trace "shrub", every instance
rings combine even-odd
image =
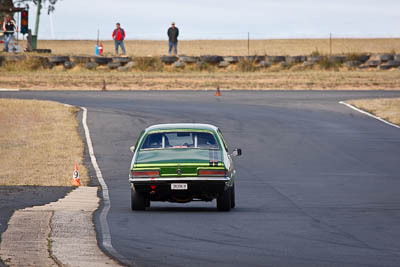
[[[256,70],[255,61],[243,58],[238,62],[237,66],[240,71],[245,72],[254,72]]]
[[[321,69],[328,70],[332,69],[337,70],[338,70],[341,65],[341,63],[337,61],[333,61],[328,59],[327,57],[323,57],[319,63]]]
[[[359,61],[361,56],[361,54],[359,53],[352,52],[354,53],[350,53],[346,55],[346,61]]]
[[[135,60],[137,64],[136,67],[138,70],[145,71],[163,71],[163,64],[160,59],[159,57],[139,57],[135,59]]]
[[[206,71],[210,72],[215,71],[215,66],[213,66],[213,65],[206,62],[198,62],[195,66],[195,70],[200,71]]]
[[[41,69],[43,69],[45,64],[46,63],[44,58],[34,57],[29,57],[24,60],[16,61],[9,61],[3,62],[2,68],[7,71],[33,71]]]
[[[318,50],[319,49],[314,50],[310,55],[311,56],[321,56],[321,54]]]

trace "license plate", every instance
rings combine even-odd
[[[171,185],[171,190],[187,190],[188,188],[187,184],[183,183],[174,183],[172,184]]]

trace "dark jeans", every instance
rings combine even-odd
[[[171,53],[173,46],[174,48],[174,53],[176,56],[177,52],[177,44],[179,43],[175,42],[177,43],[171,42],[169,42],[169,54]]]
[[[124,45],[123,40],[114,40],[115,44],[115,51],[118,56],[118,47],[120,46],[122,50],[122,52],[125,56],[126,53]]]

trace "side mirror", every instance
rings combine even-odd
[[[133,154],[135,151],[135,146],[131,146],[130,149],[130,150]]]
[[[234,156],[241,156],[242,154],[242,150],[239,148],[235,149],[234,149],[231,155]]]

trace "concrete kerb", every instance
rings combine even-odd
[[[36,206],[15,211],[10,220],[7,229],[2,236],[2,242],[0,245],[0,256],[8,266],[58,266],[59,264],[70,266],[120,266],[117,262],[107,256],[100,250],[98,246],[92,218],[94,212],[98,207],[100,199],[97,196],[98,187],[78,187],[63,198],[57,201],[41,206]]]

